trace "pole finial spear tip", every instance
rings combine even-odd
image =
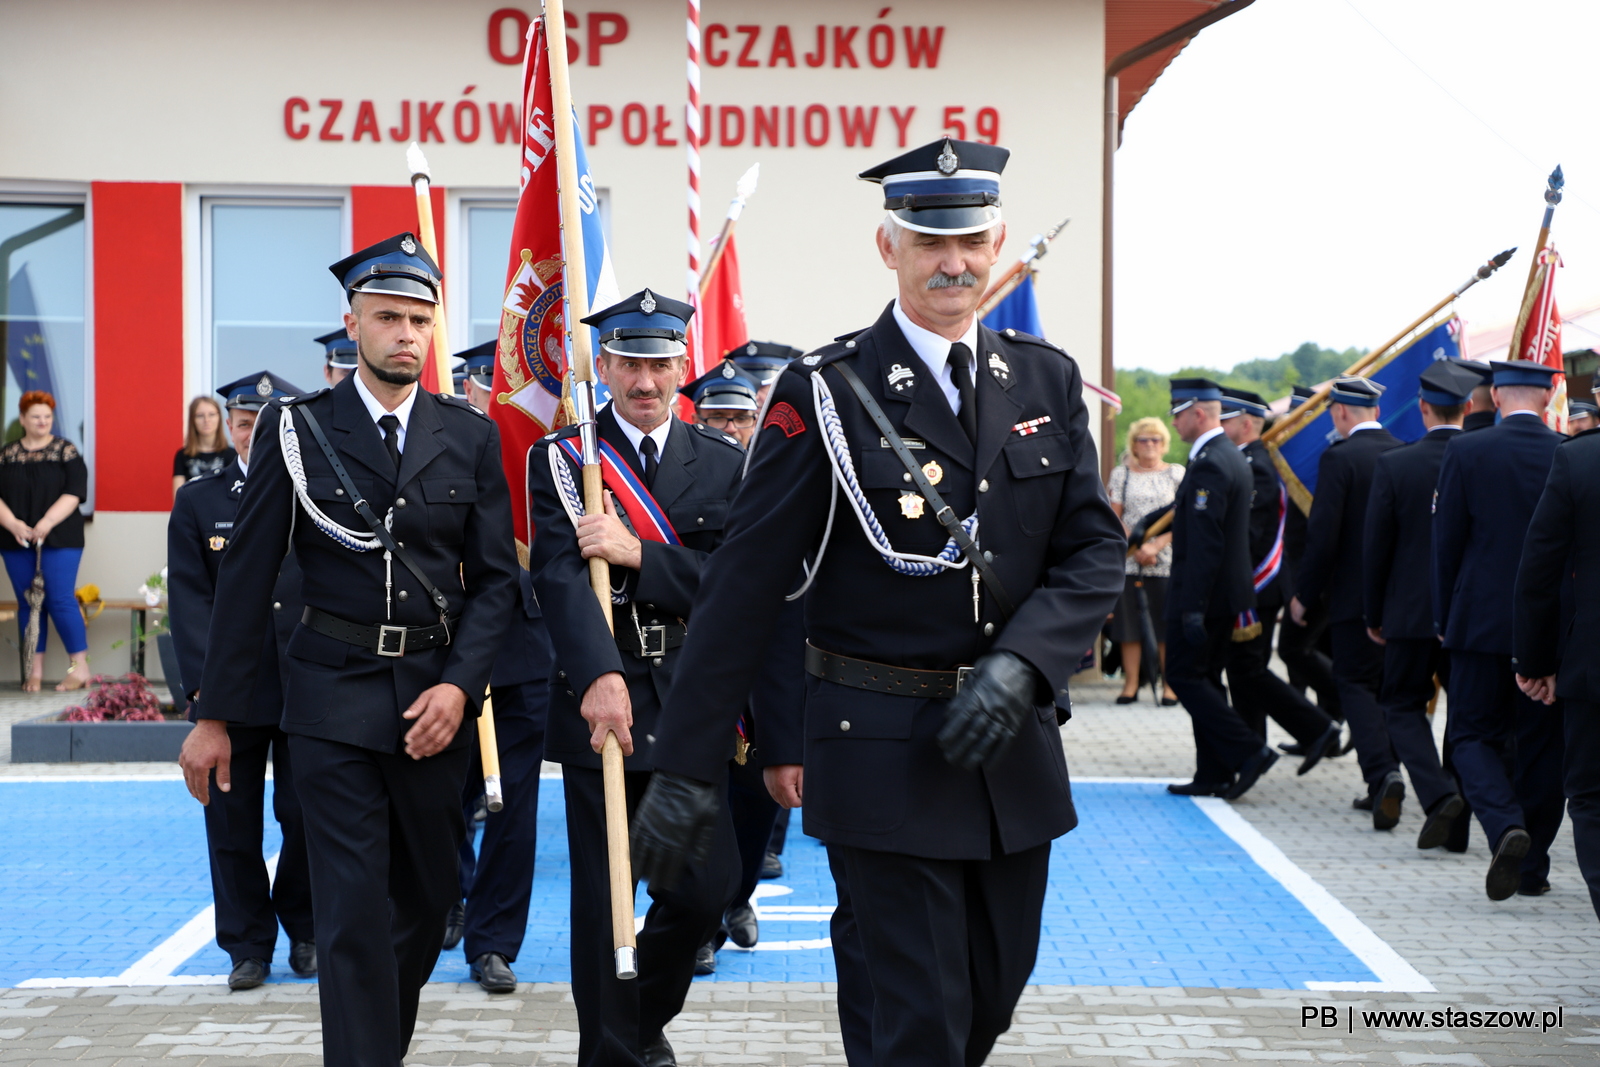
[[[1557,165],[1548,178],[1544,199],[1552,208],[1561,202],[1564,183],[1564,177],[1561,166]]]
[[[406,151],[406,162],[412,173],[413,183],[418,176],[431,181],[430,170],[425,155],[418,142],[412,141]]]

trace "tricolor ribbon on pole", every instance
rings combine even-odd
[[[1535,250],[1508,353],[1508,358],[1536,362],[1555,368],[1559,373],[1552,379],[1556,390],[1544,414],[1545,423],[1557,432],[1566,433],[1567,407],[1564,358],[1561,347],[1561,319],[1554,295],[1555,271],[1561,261],[1549,239],[1555,207],[1561,202],[1564,179],[1561,167],[1557,166],[1548,178],[1544,196],[1545,208]]]

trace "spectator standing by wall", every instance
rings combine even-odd
[[[189,405],[184,445],[175,453],[173,469],[173,494],[186,482],[224,468],[237,459],[237,453],[228,443],[223,427],[222,412],[216,400],[208,396],[196,396]]]
[[[48,392],[28,391],[20,398],[19,411],[25,436],[0,448],[0,524],[16,542],[1,551],[17,597],[19,633],[26,634],[30,612],[25,595],[38,570],[44,577],[44,612],[54,623],[72,660],[69,671],[56,690],[63,691],[83,688],[88,681],[86,626],[75,598],[76,577],[84,545],[84,519],[78,507],[87,498],[88,470],[76,445],[52,433],[56,400]],[[41,618],[31,676],[23,683],[26,692],[41,689],[47,628]]]
[[[1140,418],[1129,427],[1126,452],[1108,479],[1108,499],[1129,532],[1151,513],[1172,504],[1185,470],[1181,464],[1166,463],[1164,457],[1170,445],[1170,433],[1160,418]],[[1152,621],[1159,636],[1163,631],[1165,593],[1171,571],[1171,532],[1151,538],[1127,557],[1125,564],[1125,588],[1111,621],[1111,638],[1121,645],[1124,682],[1117,704],[1132,703],[1136,698],[1141,676],[1142,649],[1140,612],[1135,583],[1142,582]],[[1162,703],[1172,707],[1177,700],[1169,687],[1164,687]],[[1165,643],[1158,644],[1164,667]]]

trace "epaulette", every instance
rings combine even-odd
[[[549,442],[574,436],[578,434],[580,427],[574,424],[565,426],[544,435],[540,439],[541,442]]]
[[[454,394],[439,393],[435,394],[439,400],[458,408],[463,408],[483,418],[490,419],[489,415],[462,396]]]
[[[325,388],[310,393],[277,397],[273,398],[272,402],[280,407],[284,407],[306,403],[330,392],[331,388]]]
[[[799,373],[808,374],[820,367],[856,353],[857,347],[855,337],[867,331],[863,330],[854,333],[842,335],[831,344],[826,345],[792,361],[790,367],[799,367]]]
[[[1039,337],[1011,328],[1007,328],[998,332],[1009,341],[1030,344],[1049,349],[1062,356],[1072,358],[1062,347],[1046,339]]]
[[[743,452],[743,447],[734,436],[701,424],[695,423],[689,425],[704,436],[736,448]]]

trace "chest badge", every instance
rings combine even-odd
[[[218,552],[222,551],[227,545],[227,539],[219,535],[213,535],[208,540],[208,545],[211,551]]]
[[[915,372],[900,364],[896,363],[891,366],[887,378],[889,384],[897,392],[903,392],[904,389],[915,385]]]
[[[922,517],[924,510],[925,500],[920,494],[907,492],[900,495],[899,502],[902,516],[908,519],[917,519]]]
[[[1194,502],[1194,511],[1203,511],[1207,510],[1209,502],[1209,489],[1201,488],[1196,491]]]
[[[1038,433],[1040,426],[1048,424],[1052,421],[1051,416],[1047,415],[1020,422],[1012,427],[1012,431],[1022,436],[1026,436]]]
[[[922,467],[922,472],[930,484],[937,485],[941,482],[944,472],[941,466],[935,461],[930,461]]]

